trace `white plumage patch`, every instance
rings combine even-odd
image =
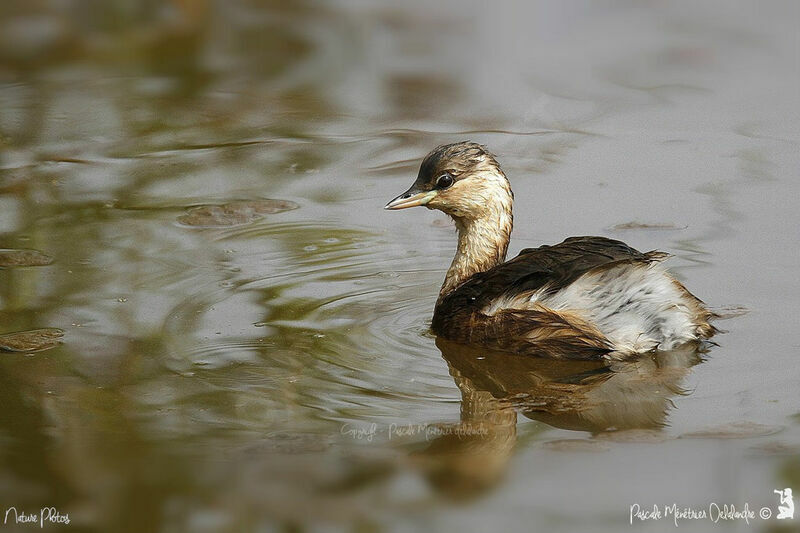
[[[595,327],[609,340],[616,351],[629,353],[644,352],[652,349],[669,350],[687,342],[698,339],[698,325],[696,321],[696,304],[686,292],[678,286],[662,266],[656,263],[647,264],[633,263],[585,274],[566,287],[548,296],[546,287],[533,293],[520,294],[498,300],[483,312],[491,315],[502,309],[529,309],[540,306],[557,311],[567,311],[579,316]]]

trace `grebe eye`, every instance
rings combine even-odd
[[[443,189],[448,187],[453,184],[453,179],[451,175],[447,173],[445,173],[438,178],[436,182],[436,188]]]

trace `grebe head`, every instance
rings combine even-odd
[[[384,209],[395,210],[418,206],[441,210],[458,221],[470,221],[497,216],[498,211],[506,211],[510,214],[513,196],[507,179],[493,155],[483,146],[476,143],[466,141],[437,147],[424,158],[415,182],[408,190],[388,203]]]
[[[507,179],[493,155],[483,146],[470,142],[461,142],[438,147],[426,156],[421,165],[418,176],[411,188],[388,203],[385,208],[392,210],[421,206],[442,211],[455,220],[459,241],[455,256],[440,291],[440,300],[476,273],[490,269],[504,261],[512,227],[512,206],[513,196]]]

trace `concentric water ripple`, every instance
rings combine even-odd
[[[220,229],[209,235],[215,246],[227,249],[223,265],[232,276],[224,286],[199,287],[168,313],[162,337],[169,340],[169,366],[183,375],[191,375],[235,396],[254,386],[264,398],[274,398],[273,408],[260,423],[267,428],[276,411],[299,410],[292,416],[341,422],[383,419],[401,423],[429,420],[431,401],[453,403],[459,396],[427,328],[443,271],[438,259],[400,254],[380,234],[359,228],[342,228],[334,225],[291,222]],[[415,415],[414,404],[422,410]]]

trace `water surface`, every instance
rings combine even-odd
[[[707,507],[712,502],[778,510],[775,489],[800,485],[800,409],[797,314],[800,81],[796,3],[703,2],[686,4],[606,2],[500,4],[353,2],[66,2],[30,5],[13,0],[0,7],[0,340],[0,510],[54,507],[70,516],[72,531],[386,530],[618,531],[627,527],[632,503]],[[453,228],[442,214],[425,210],[385,213],[383,205],[413,182],[420,159],[437,144],[466,139],[488,144],[508,173],[517,199],[511,252],[574,235],[597,234],[623,239],[641,250],[668,250],[674,273],[711,306],[732,315],[711,351],[660,354],[621,364],[561,363],[482,352],[437,341],[427,332],[432,308],[455,242]],[[783,531],[775,518],[719,525],[740,531]],[[685,522],[680,530],[708,531],[710,522]],[[649,524],[654,531],[675,529],[664,521]]]

